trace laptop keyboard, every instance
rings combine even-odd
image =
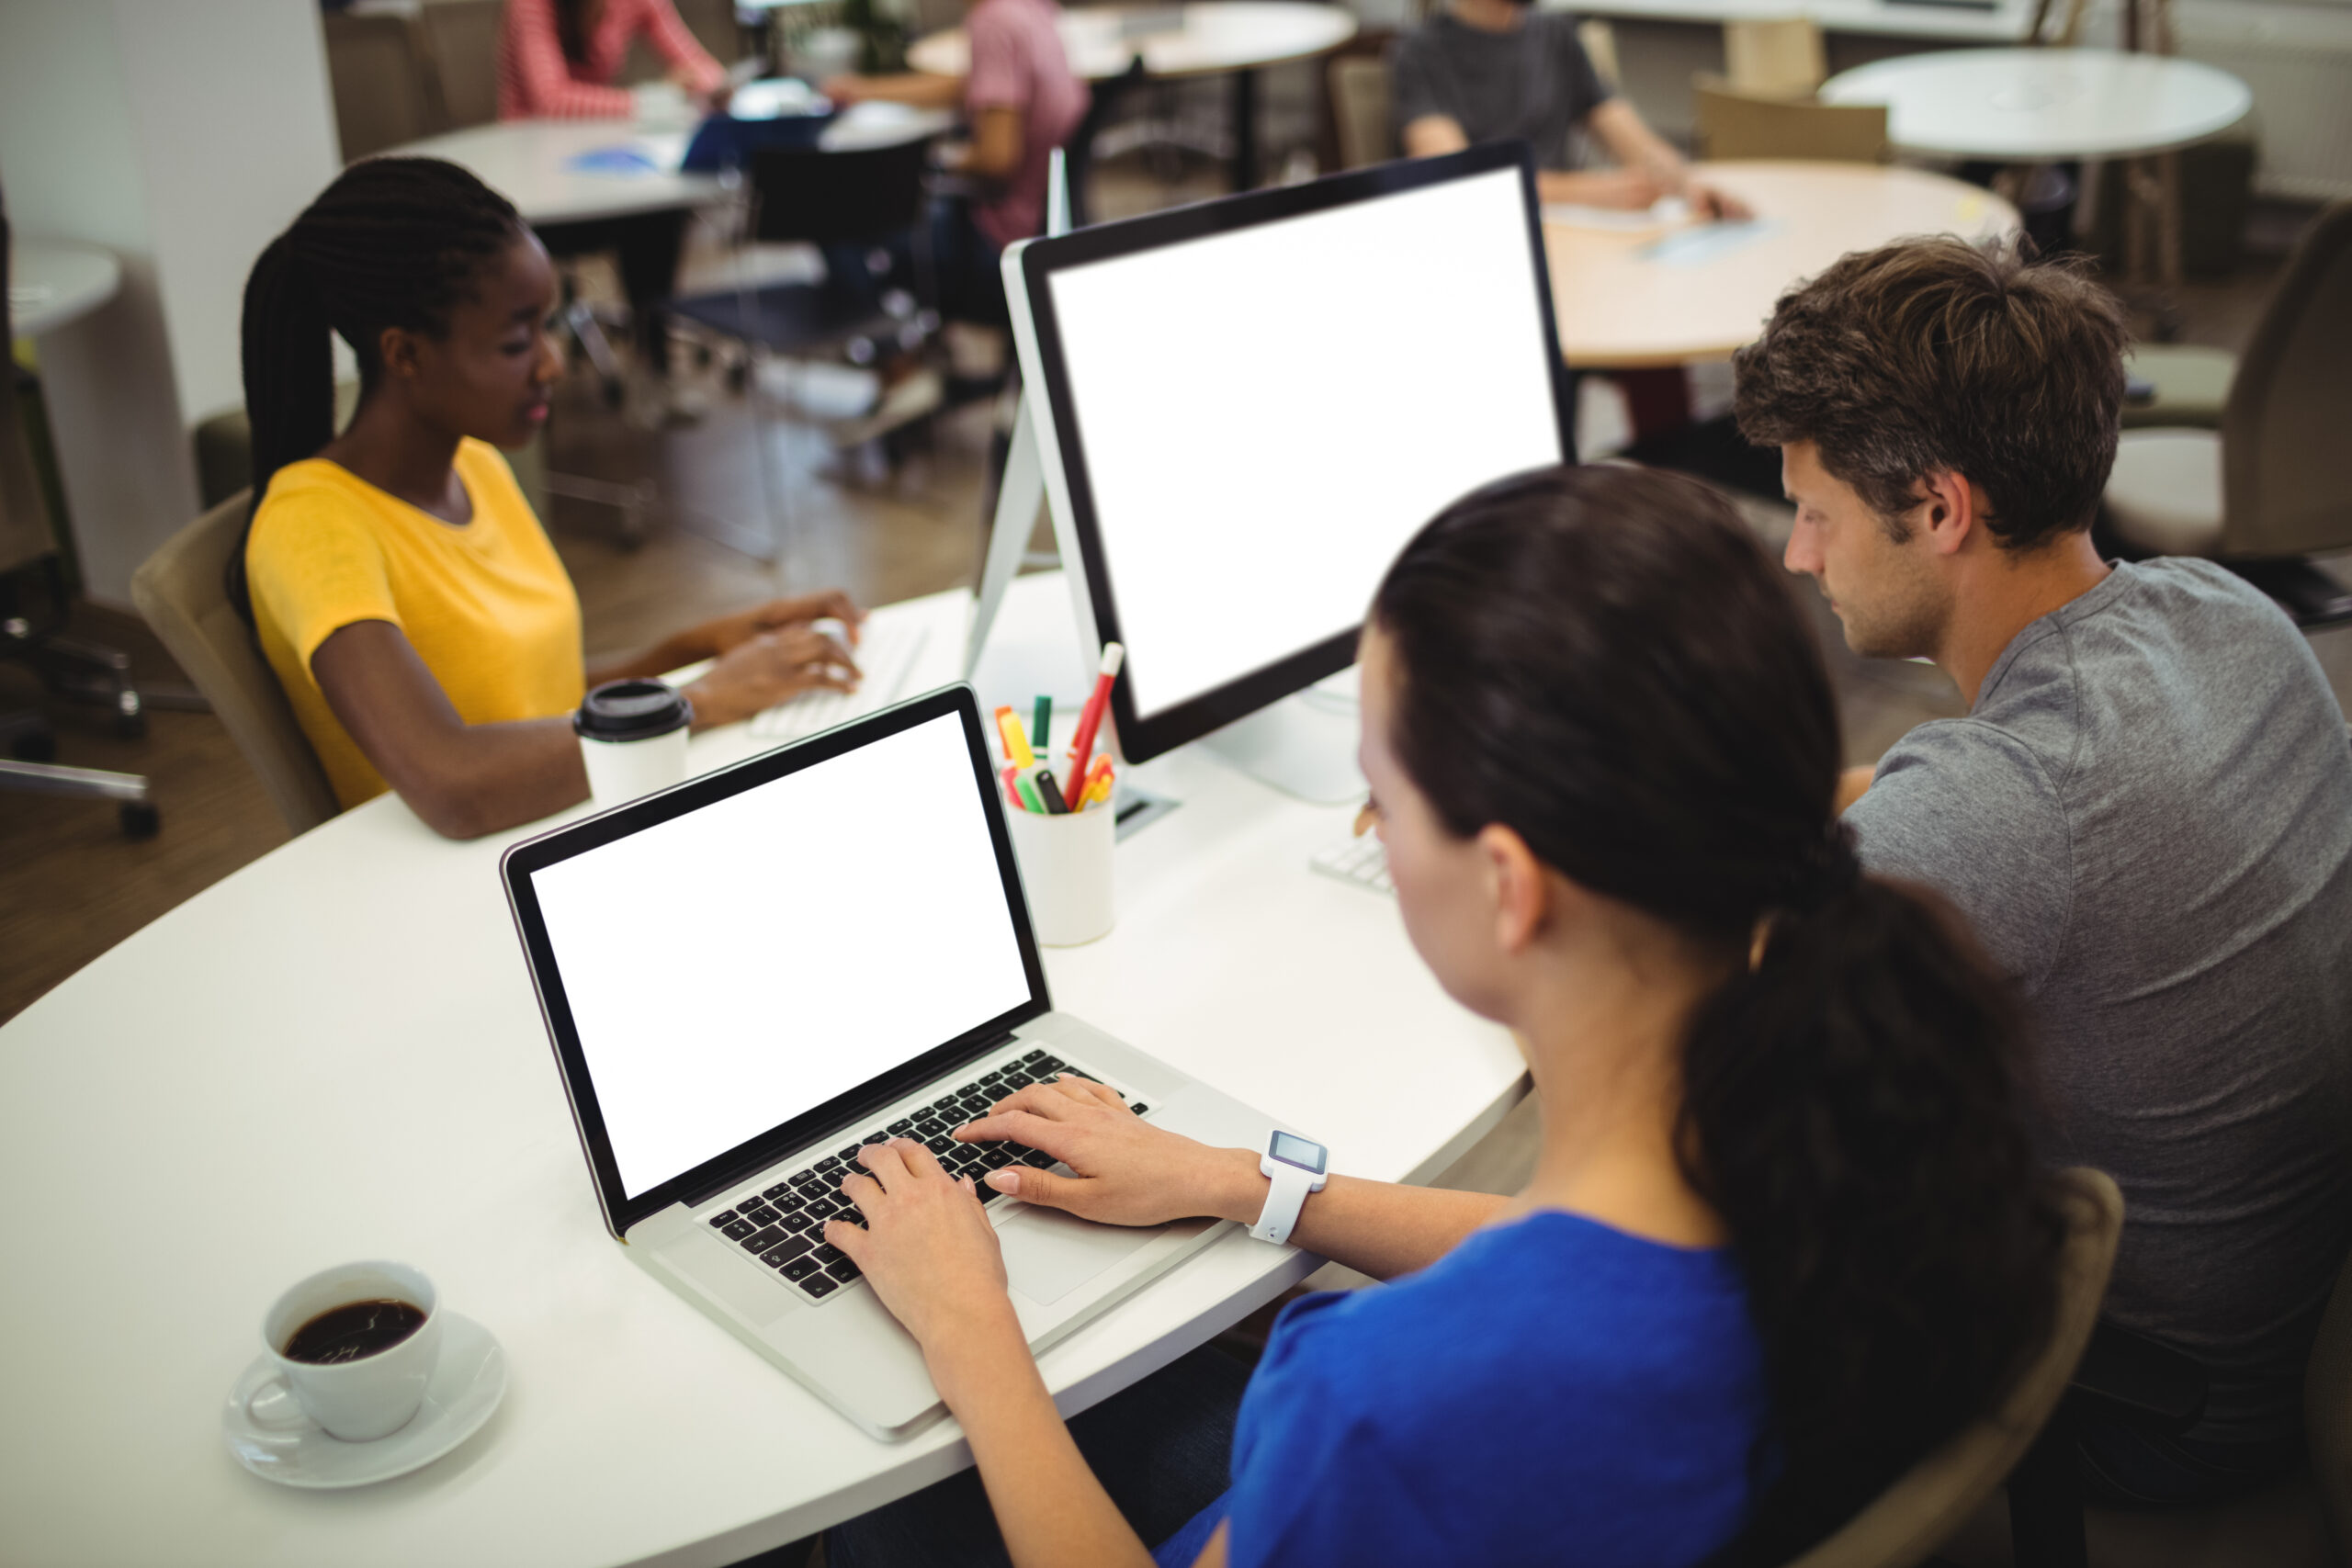
[[[1028,1085],[1065,1072],[1102,1083],[1100,1076],[1039,1048],[977,1075],[971,1081],[858,1136],[846,1135],[841,1147],[780,1178],[770,1170],[760,1186],[707,1218],[709,1224],[810,1298],[820,1301],[856,1280],[860,1272],[850,1258],[822,1240],[823,1224],[836,1216],[862,1225],[862,1215],[840,1190],[861,1146],[904,1135],[923,1143],[953,1176],[970,1176],[984,1204],[1004,1197],[982,1181],[986,1172],[1016,1164],[1043,1168],[1057,1163],[1052,1156],[1015,1143],[959,1144],[950,1135],[956,1127],[985,1116],[996,1101]],[[1147,1114],[1151,1107],[1120,1091],[1136,1115]]]

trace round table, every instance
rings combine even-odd
[[[1746,200],[1758,215],[1751,225],[1661,225],[1638,229],[1556,220],[1547,213],[1544,231],[1561,349],[1568,364],[1582,368],[1663,367],[1722,359],[1756,339],[1781,293],[1849,252],[1872,248],[1905,235],[1953,232],[1973,240],[2016,230],[2019,216],[2009,204],[1978,187],[1933,173],[1893,166],[1819,163],[1739,162],[1699,165],[1697,176]]]
[[[389,149],[385,155],[437,157],[460,164],[513,202],[527,222],[542,226],[706,206],[722,199],[723,185],[717,175],[681,172],[677,167],[693,135],[691,127],[616,120],[514,120],[472,127]],[[953,126],[952,115],[893,105],[860,105],[841,115],[826,128],[819,145],[831,151],[849,151],[937,136]],[[584,155],[632,151],[647,162],[644,168],[616,170],[583,169],[574,165]]]
[[[1264,67],[1318,57],[1342,46],[1359,28],[1354,16],[1340,6],[1293,0],[1216,0],[1202,4],[1094,6],[1061,12],[1057,20],[1072,69],[1091,83],[1117,79],[1138,59],[1148,78],[1168,80],[1232,73],[1235,81],[1233,116],[1235,189],[1250,188],[1256,177],[1256,72]],[[969,43],[961,29],[947,29],[919,39],[908,51],[908,62],[918,71],[960,77],[969,70]]]
[[[2251,92],[2240,79],[2211,65],[2178,58],[2102,50],[2020,48],[1934,52],[1877,62],[1831,77],[1818,92],[1830,104],[1886,104],[1891,142],[1901,152],[1921,156],[1992,159],[2008,163],[2147,155],[2203,141],[2237,123],[2252,107]]]
[[[112,253],[92,244],[15,236],[11,242],[8,307],[12,332],[18,336],[39,337],[98,308],[114,296],[120,285],[120,265]]]

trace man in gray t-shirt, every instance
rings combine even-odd
[[[2204,1417],[2178,1439],[2092,1420],[2082,1434],[2085,1484],[2101,1500],[2164,1504],[2219,1499],[2293,1466],[2301,1452],[2302,1362],[2352,1235],[2352,741],[2315,659],[2282,612],[2222,567],[2188,559],[2109,566],[2088,535],[2116,444],[2126,333],[2120,306],[2082,274],[1942,239],[1849,256],[1781,299],[1760,341],[1737,357],[1736,417],[1749,439],[1781,446],[1785,486],[1799,507],[1786,563],[1817,581],[1858,653],[1932,659],[1970,704],[1966,717],[1921,725],[1849,784],[1847,818],[1868,871],[1930,885],[1954,902],[2030,1006],[2048,1107],[2050,1158],[2107,1170],[2125,1193],[2125,1226],[2104,1315],[2194,1356],[2211,1380]]]
[[[1684,195],[1703,215],[1739,217],[1747,212],[1735,199],[1690,179],[1681,155],[1647,128],[1631,106],[1606,87],[1578,39],[1576,18],[1512,0],[1452,0],[1448,9],[1398,39],[1390,51],[1392,120],[1398,145],[1408,157],[1432,156],[1492,141],[1524,139],[1533,147],[1544,202],[1643,209],[1665,195]],[[1572,131],[1588,131],[1621,166],[1607,171],[1574,171]]]

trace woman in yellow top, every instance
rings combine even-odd
[[[497,448],[525,445],[543,423],[560,361],[545,328],[556,294],[548,255],[509,203],[457,165],[428,159],[376,159],[351,166],[258,258],[245,290],[242,344],[258,502],[228,572],[231,598],[249,621],[345,807],[392,788],[436,831],[466,838],[534,820],[586,798],[589,786],[569,718],[588,685],[717,660],[686,691],[698,728],[733,721],[812,687],[849,688],[857,674],[847,649],[812,624],[836,618],[854,640],[861,613],[838,591],[783,600],[684,631],[614,667],[584,671],[579,604],[564,569]],[[331,333],[344,336],[359,361],[363,397],[346,430],[334,432]]]

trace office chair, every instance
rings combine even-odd
[[[1729,19],[1723,23],[1726,82],[1732,91],[1753,97],[1799,100],[1811,98],[1827,76],[1826,51],[1819,25],[1808,17],[1792,17],[1765,19]]]
[[[2086,1168],[2064,1172],[2069,1192],[2069,1233],[2058,1264],[2058,1301],[2050,1337],[2002,1403],[1906,1472],[1841,1529],[1795,1559],[1787,1568],[1907,1568],[1924,1562],[1992,1495],[2030,1447],[2059,1402],[2092,1329],[2112,1265],[2123,1212],[2121,1195],[2109,1177]]]
[[[1392,84],[1390,68],[1385,59],[1376,56],[1343,55],[1333,58],[1327,66],[1327,87],[1334,122],[1340,168],[1356,169],[1389,161],[1399,155],[1392,126]]]
[[[10,359],[0,373],[0,655],[31,663],[50,688],[71,697],[101,702],[112,710],[118,730],[130,737],[144,732],[143,701],[128,678],[128,655],[63,633],[67,599],[58,547],[19,417],[22,374]],[[0,715],[0,738],[9,751],[0,761],[0,791],[116,801],[122,829],[132,840],[153,837],[161,823],[143,775],[57,765],[54,733],[43,713],[27,710]],[[20,612],[14,578],[36,571],[43,577],[49,613],[41,623]],[[9,312],[9,226],[0,206],[0,346],[13,342]]]
[[[346,164],[434,133],[438,128],[439,111],[418,20],[405,14],[328,11],[322,17],[340,153]]]
[[[497,119],[497,59],[504,0],[436,0],[419,8],[416,17],[429,70],[439,130],[447,130],[490,123]]]
[[[1887,135],[1888,110],[1883,105],[1828,105],[1800,98],[1744,91],[1720,79],[1702,74],[1692,82],[1696,114],[1696,151],[1710,160],[1791,160],[1883,164],[1893,156]]]
[[[206,695],[293,833],[298,835],[338,814],[340,806],[253,633],[229,603],[224,584],[224,567],[243,537],[251,492],[244,490],[215,506],[173,536],[141,566],[132,580],[133,600],[152,628]]]
[[[2352,496],[2343,484],[2336,458],[2344,434],[2352,424],[2352,201],[2327,208],[2299,243],[2256,329],[2229,386],[2219,431],[2176,428],[2128,430],[2122,434],[2104,498],[2106,519],[2120,541],[2147,555],[2188,554],[2211,556],[2267,592],[2305,629],[2352,620],[2352,591],[2312,562],[2310,556],[2352,547]]]

